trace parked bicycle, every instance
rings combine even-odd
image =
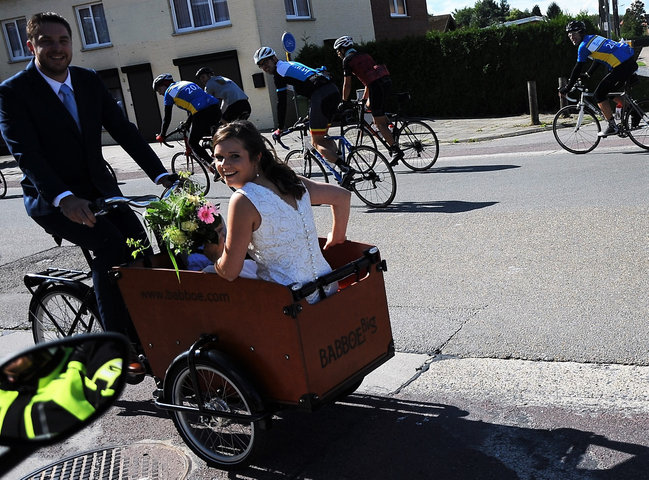
[[[296,131],[300,133],[302,142],[302,148],[293,150],[287,154],[285,161],[298,174],[309,178],[320,179],[325,182],[329,182],[328,176],[330,173],[342,187],[352,191],[367,205],[373,207],[385,207],[392,202],[396,194],[396,178],[392,168],[385,156],[376,149],[365,145],[353,146],[343,135],[329,137],[339,145],[341,158],[350,171],[344,174],[340,172],[324,158],[308,140],[309,123],[303,119],[299,119],[294,125],[272,138],[286,149],[290,149],[281,141],[281,137]]]
[[[439,141],[433,129],[425,122],[404,117],[401,112],[410,99],[410,92],[393,93],[398,103],[397,113],[385,113],[389,120],[396,144],[400,147],[404,154],[402,161],[407,167],[414,171],[423,171],[428,169],[436,163],[439,155]],[[363,99],[353,102],[355,123],[347,126],[343,130],[343,135],[350,140],[352,144],[357,146],[364,145],[377,148],[377,140],[388,150],[389,146],[372,124],[366,118],[366,112]]]
[[[598,135],[601,130],[600,117],[604,121],[600,111],[587,87],[579,79],[575,84],[571,92],[579,92],[579,98],[572,98],[566,95],[567,100],[577,104],[564,106],[557,113],[554,118],[552,127],[555,138],[561,147],[572,153],[583,154],[590,152],[598,145],[602,137]],[[608,98],[621,97],[623,101],[620,119],[618,136],[623,138],[628,136],[635,144],[644,149],[649,149],[649,105],[649,100],[636,101],[631,96],[630,92],[632,84],[637,81],[637,77],[633,77],[625,83],[622,91],[609,93]]]

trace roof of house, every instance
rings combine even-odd
[[[433,15],[429,16],[429,25],[430,29],[435,31],[446,32],[451,30],[455,30],[456,26],[455,21],[451,14],[446,14],[442,15]]]

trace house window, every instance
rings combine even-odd
[[[230,22],[227,0],[171,0],[176,31],[181,32],[229,24]]]
[[[406,0],[390,0],[390,10],[391,16],[407,16]]]
[[[8,46],[10,58],[13,61],[23,60],[31,58],[31,54],[26,45],[27,38],[26,31],[26,19],[23,18],[2,22],[3,30],[7,46]]]
[[[77,18],[82,35],[83,44],[84,48],[93,48],[106,46],[111,44],[109,33],[102,3],[97,3],[75,8],[76,12]]]
[[[311,18],[310,6],[308,0],[284,0],[287,18],[288,19],[307,18]]]

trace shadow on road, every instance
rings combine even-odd
[[[476,202],[454,201],[437,201],[428,203],[416,202],[400,202],[394,203],[386,207],[379,209],[367,209],[366,213],[380,214],[381,213],[462,213],[492,206],[499,202]]]
[[[449,405],[416,402],[372,396],[352,395],[345,402],[332,405],[312,414],[293,411],[279,413],[281,417],[267,433],[270,439],[252,467],[240,472],[245,478],[265,479],[276,478],[307,478],[316,480],[369,478],[374,479],[418,479],[469,480],[491,479],[498,480],[521,479],[646,479],[649,468],[649,447],[613,441],[590,432],[567,428],[552,430],[526,428],[488,423],[467,418],[470,413]],[[593,460],[587,454],[594,446],[607,449],[606,457],[612,467],[607,470],[595,470]],[[229,478],[243,478],[233,472]]]
[[[400,175],[402,173],[417,174],[452,173],[471,173],[490,172],[510,169],[521,168],[519,165],[468,165],[466,166],[454,166],[434,168],[424,171],[416,171],[399,172]]]

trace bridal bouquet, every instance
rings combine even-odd
[[[161,247],[165,246],[178,276],[177,255],[187,255],[197,251],[206,243],[218,243],[217,227],[223,222],[218,206],[205,199],[202,194],[197,194],[178,189],[165,198],[151,203],[147,208],[144,215],[144,223],[153,233]],[[128,239],[127,244],[132,248],[134,257],[146,249],[139,241]]]

